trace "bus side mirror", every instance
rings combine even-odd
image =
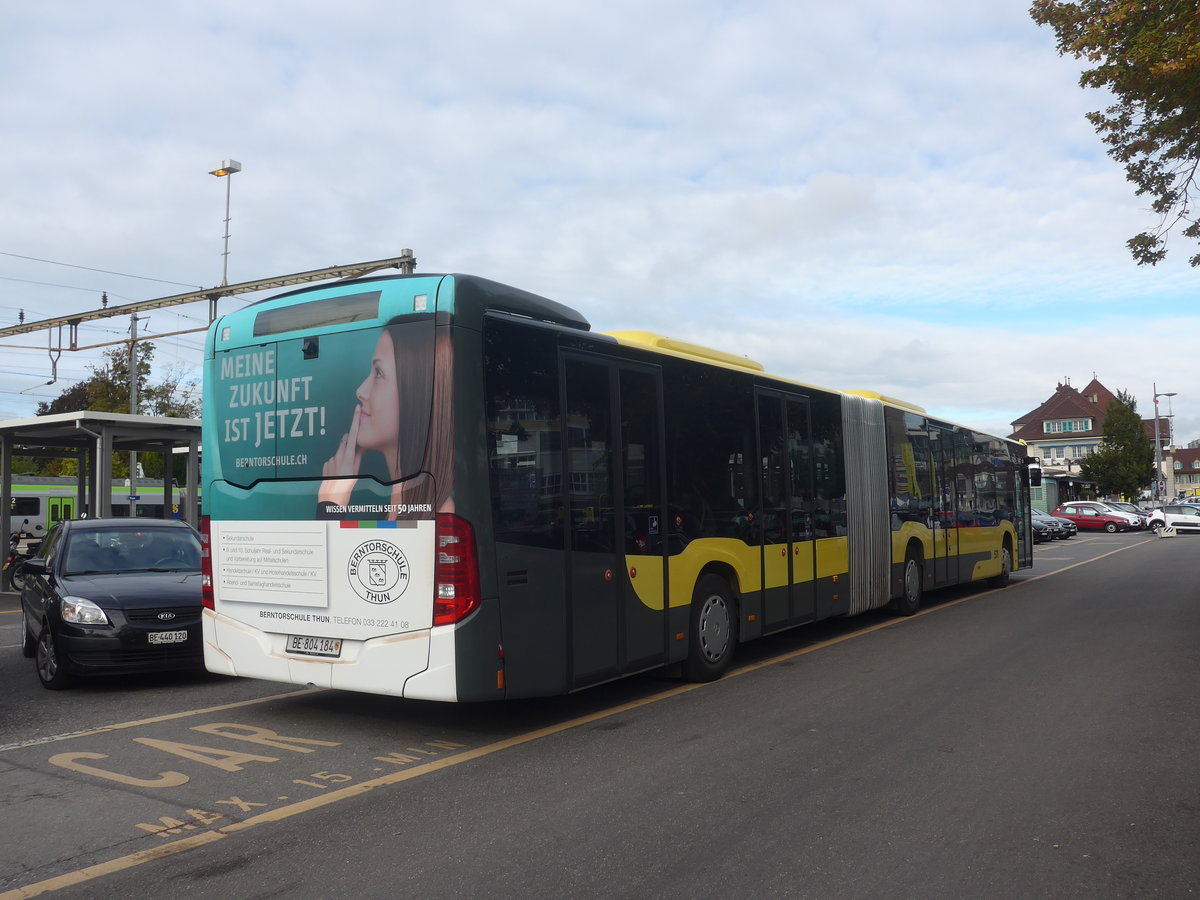
[[[1039,487],[1042,483],[1042,470],[1040,466],[1031,466],[1029,469],[1029,482],[1031,487]]]

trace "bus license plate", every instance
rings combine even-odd
[[[163,632],[150,632],[148,635],[148,640],[150,644],[165,644],[187,642],[188,631],[165,631]]]
[[[299,635],[288,635],[286,645],[286,651],[290,653],[328,657],[339,657],[343,640]]]

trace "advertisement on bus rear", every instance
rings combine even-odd
[[[447,384],[451,349],[438,343],[432,316],[398,317],[381,326],[292,338],[216,351],[205,400],[216,413],[206,435],[206,451],[218,455],[213,481],[239,487],[236,512],[224,509],[224,490],[209,499],[214,518],[262,519],[411,520],[430,518],[450,497],[448,437],[452,430],[448,415],[435,415],[433,410],[449,410],[449,400],[434,404],[436,385]]]

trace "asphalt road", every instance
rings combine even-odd
[[[14,595],[0,598],[0,899],[49,891],[65,897],[396,897],[1188,897],[1200,890],[1200,536],[1164,539],[1128,534],[1082,537],[1037,548],[1035,565],[1002,591],[942,591],[912,620],[871,615],[804,628],[743,647],[735,670],[717,683],[695,687],[645,675],[564,698],[478,706],[437,705],[201,675],[109,679],[59,693],[44,692],[18,648]]]

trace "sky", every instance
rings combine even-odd
[[[490,278],[560,301],[584,313],[596,331],[646,329],[749,356],[779,375],[830,388],[875,390],[922,406],[934,415],[1002,435],[1065,382],[1082,389],[1094,376],[1112,391],[1128,391],[1149,419],[1156,389],[1180,443],[1200,438],[1200,379],[1195,362],[1197,275],[1185,262],[1196,248],[1176,239],[1158,267],[1137,267],[1124,242],[1157,222],[1084,118],[1111,98],[1078,85],[1082,63],[1056,54],[1053,32],[1032,23],[1025,1],[866,0],[837,4],[790,0],[512,0],[508,3],[279,0],[20,4],[0,1],[0,130],[6,163],[0,210],[0,327],[100,308],[102,292],[113,306],[221,284],[227,186],[229,190],[229,283],[415,253],[418,272],[463,272]],[[24,418],[90,372],[103,350],[50,352],[70,335],[43,331],[0,339],[0,419]],[[157,372],[200,381],[202,333],[156,341]],[[207,303],[143,313],[141,336],[205,327]],[[81,325],[77,343],[86,346],[128,339],[128,315]],[[207,174],[230,157],[244,166],[229,182]],[[269,295],[222,299],[221,313]]]

